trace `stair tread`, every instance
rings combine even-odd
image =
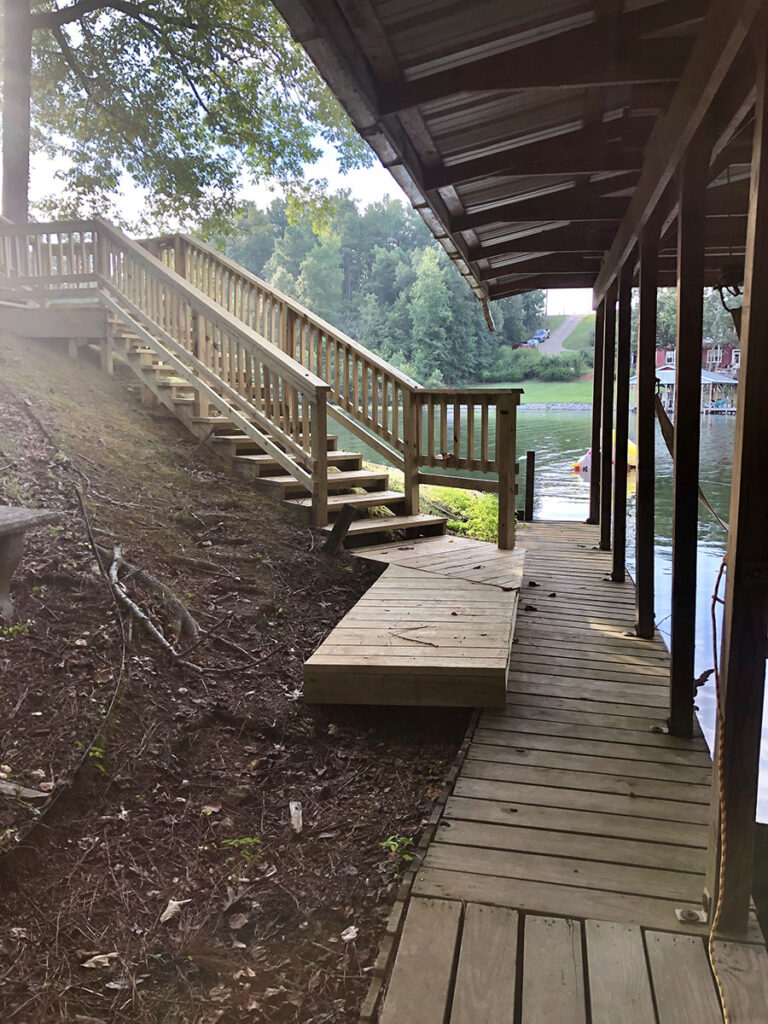
[[[345,504],[349,504],[364,507],[372,507],[383,506],[390,502],[405,500],[405,496],[402,492],[394,491],[377,491],[361,494],[329,495],[328,500],[329,507],[341,507]],[[303,497],[286,499],[286,503],[302,507],[311,508],[312,501],[311,497]]]
[[[276,462],[272,456],[265,454],[245,454],[235,456],[235,461],[257,463]],[[356,452],[336,451],[327,453],[327,458],[329,462],[338,461],[344,461],[353,458],[361,458],[361,454]],[[250,439],[244,438],[238,438],[239,441],[245,441]]]
[[[347,531],[348,535],[371,533],[429,525],[440,525],[445,526],[448,520],[444,517],[426,514],[385,517],[373,517],[355,520],[350,525]],[[334,525],[330,524],[322,529],[330,532]]]
[[[355,470],[329,474],[328,482],[334,485],[349,483],[350,486],[354,486],[363,481],[368,482],[376,482],[388,479],[388,473],[380,473],[370,472],[363,470]],[[273,482],[279,484],[292,482],[296,482],[293,476],[287,474],[271,477],[262,477],[261,482]]]

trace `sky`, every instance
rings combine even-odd
[[[399,198],[404,202],[409,202],[396,182],[385,168],[376,160],[370,168],[355,169],[343,175],[339,172],[335,155],[329,151],[307,170],[308,176],[327,179],[330,192],[345,188],[364,206],[382,199],[386,196]],[[589,314],[592,310],[592,293],[590,289],[550,289],[547,294],[547,311],[548,315],[569,314]],[[55,163],[40,153],[32,157],[30,197],[33,202],[52,192],[55,186],[54,179]],[[243,186],[242,197],[263,207],[269,203],[275,194],[268,186],[248,183]],[[141,191],[128,185],[125,189],[124,205],[127,215],[135,214],[142,204]]]

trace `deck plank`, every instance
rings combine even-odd
[[[659,1024],[722,1024],[723,1019],[707,955],[703,941],[691,936],[660,933],[650,931],[645,934],[647,951],[658,1014]]]
[[[502,1024],[509,1021],[515,1002],[518,926],[518,914],[510,909],[470,903],[466,909],[450,1020],[450,1024]]]
[[[619,1011],[622,1024],[657,1024],[645,956],[642,932],[638,926],[599,921],[586,921],[585,929],[592,1024],[615,1024]]]
[[[580,922],[561,918],[530,917],[525,921],[522,996],[522,1024],[551,1024],[556,1021],[560,1024],[586,1024],[587,1017],[582,955]]]
[[[408,1020],[418,1021],[422,1024],[443,1024],[449,997],[454,956],[461,914],[461,904],[453,901],[422,899],[413,899],[409,905],[400,942],[399,953],[380,1016],[380,1024],[400,1024]]]

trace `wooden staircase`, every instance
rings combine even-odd
[[[12,329],[30,336],[66,339],[73,356],[93,338],[104,368],[111,372],[114,353],[119,353],[139,380],[142,402],[162,405],[248,481],[318,527],[330,530],[346,504],[356,512],[346,535],[347,545],[375,544],[392,535],[408,539],[445,533],[446,519],[419,513],[419,488],[422,482],[493,491],[499,495],[499,548],[514,547],[516,478],[515,428],[520,389],[428,389],[261,280],[193,238],[180,234],[138,243],[101,219],[37,224],[0,224],[0,294],[14,300]],[[327,431],[329,416],[403,474],[403,491],[392,489],[387,472],[366,470],[359,450],[340,450],[335,436]]]
[[[173,366],[163,362],[156,349],[145,344],[123,317],[111,316],[110,331],[113,343],[138,378],[144,403],[160,404],[170,411],[196,436],[234,469],[240,476],[271,497],[280,501],[307,522],[312,520],[312,500],[302,483],[283,471],[279,462],[229,418],[210,407],[205,415],[195,415],[195,409],[206,405],[194,382],[178,376]],[[446,518],[433,515],[405,513],[406,497],[403,491],[390,490],[388,474],[364,469],[362,453],[338,449],[338,436],[327,433],[327,507],[328,523],[322,528],[329,532],[343,507],[351,504],[361,517],[352,521],[347,530],[346,545],[356,547],[362,544],[377,544],[386,538],[442,535],[446,528]]]

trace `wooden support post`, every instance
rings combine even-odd
[[[327,389],[316,388],[316,400],[312,406],[311,425],[312,483],[312,525],[319,527],[325,526],[328,521],[328,463],[327,452],[328,446],[327,423]]]
[[[603,354],[601,430],[600,447],[600,538],[599,545],[602,550],[610,550],[611,542],[611,513],[613,474],[613,412],[615,356],[616,308],[617,287],[614,282],[610,286],[605,299],[603,341]]]
[[[186,279],[187,275],[186,247],[186,243],[183,237],[178,233],[174,239],[174,270],[176,274]]]
[[[700,438],[701,366],[705,238],[705,194],[708,181],[710,146],[706,137],[700,133],[689,147],[679,172],[677,323],[674,440],[673,548],[672,557],[670,704],[670,732],[678,736],[692,736],[693,726],[695,625],[697,565],[699,448]]]
[[[722,933],[738,934],[746,930],[753,870],[756,801],[764,691],[768,605],[768,505],[763,497],[768,464],[768,446],[765,442],[765,418],[768,399],[768,290],[766,286],[768,263],[768,42],[762,33],[758,60],[753,152],[740,343],[741,349],[727,555],[727,575],[720,668],[719,721],[713,791],[714,830],[710,840],[707,886],[714,901],[721,900],[718,928]],[[721,825],[725,835],[725,862],[721,866],[719,844]],[[718,775],[717,764],[722,763],[722,775]],[[722,808],[717,800],[722,791]]]
[[[404,387],[402,391],[403,399],[404,475],[405,515],[415,515],[419,513],[419,466],[421,447],[421,439],[419,435],[419,426],[420,420],[419,413],[420,403],[418,397],[418,393]],[[397,412],[396,407],[393,411],[393,417],[396,421]]]
[[[516,488],[516,414],[519,398],[517,394],[500,394],[497,403],[496,438],[496,458],[498,469],[499,499],[498,548],[506,550],[514,548],[515,544],[516,506],[515,502]]]
[[[593,372],[593,391],[591,436],[589,513],[587,522],[596,525],[600,522],[600,474],[601,464],[600,453],[602,398],[602,384],[603,364],[605,299],[597,306],[595,325],[595,346]]]
[[[114,354],[112,340],[112,324],[107,324],[107,337],[100,340],[100,366],[102,371],[110,375],[114,375]]]
[[[534,513],[534,494],[535,472],[535,451],[526,451],[526,458],[525,498],[523,519],[527,522],[533,521]]]
[[[613,549],[611,580],[621,583],[626,581],[626,539],[629,406],[632,272],[632,261],[631,256],[620,272],[616,376],[616,434],[614,466]]]
[[[658,222],[655,218],[645,227],[640,241],[638,346],[637,361],[637,438],[635,595],[636,607],[636,632],[638,637],[649,639],[653,637],[655,625],[655,583],[654,560],[655,505],[655,372],[657,301],[657,255],[659,239]]]
[[[341,509],[335,521],[332,529],[324,546],[324,550],[327,554],[336,555],[343,546],[344,540],[351,524],[357,514],[357,510],[355,506],[350,504],[344,504]]]

